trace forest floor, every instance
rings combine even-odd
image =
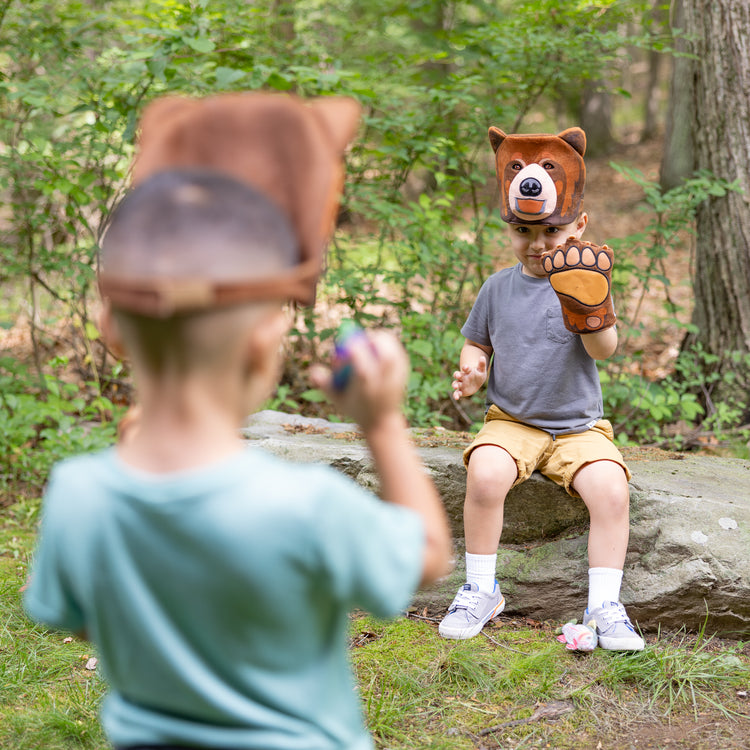
[[[378,727],[395,734],[403,727],[409,738],[401,743],[386,740],[378,745],[382,750],[437,748],[444,750],[517,750],[530,748],[556,750],[745,750],[750,747],[750,710],[747,677],[750,666],[750,644],[682,633],[645,633],[646,649],[639,653],[617,653],[597,649],[592,653],[571,652],[555,641],[559,624],[501,615],[486,626],[480,635],[468,641],[444,641],[436,633],[443,612],[411,612],[407,623],[374,624],[367,617],[352,639],[352,654],[368,710],[368,720],[377,737]],[[393,700],[398,706],[388,722],[371,710],[376,698]],[[415,731],[420,726],[427,739],[421,745]],[[413,697],[414,686],[419,685],[418,697]],[[732,670],[746,679],[732,678]]]

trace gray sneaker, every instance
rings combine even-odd
[[[492,593],[488,594],[479,591],[476,584],[466,583],[459,590],[449,608],[448,613],[439,625],[439,636],[450,639],[468,639],[478,634],[487,622],[502,612],[505,606],[505,600],[500,591],[496,580]]]
[[[609,650],[624,651],[639,651],[644,649],[645,644],[643,639],[635,630],[622,604],[618,602],[604,602],[601,607],[596,608],[590,612],[587,608],[583,616],[583,623],[595,629],[598,636],[598,645],[602,648]]]

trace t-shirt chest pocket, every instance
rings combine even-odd
[[[561,309],[558,305],[557,307],[551,307],[546,309],[546,336],[549,341],[559,344],[565,344],[571,342],[576,335],[567,329],[563,322]]]

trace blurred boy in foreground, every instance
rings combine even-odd
[[[136,428],[116,448],[63,462],[54,469],[45,498],[41,536],[25,601],[30,616],[49,625],[79,633],[95,643],[110,690],[101,712],[107,737],[119,749],[167,748],[364,750],[373,744],[363,725],[346,653],[348,613],[357,606],[380,616],[394,616],[407,605],[416,587],[447,572],[451,540],[440,500],[410,444],[401,405],[409,363],[397,339],[381,331],[351,346],[352,379],[344,391],[333,393],[330,370],[318,368],[313,377],[361,427],[381,476],[382,502],[326,466],[290,464],[243,443],[238,432],[247,414],[263,402],[278,381],[281,345],[287,329],[284,303],[312,295],[339,187],[329,183],[327,196],[308,196],[286,168],[266,180],[253,169],[243,182],[222,172],[171,161],[143,177],[116,210],[102,244],[101,287],[106,299],[103,326],[107,338],[130,355],[141,409]],[[282,141],[299,134],[299,129],[268,121],[268,130]],[[328,158],[340,160],[344,145],[340,140]]]

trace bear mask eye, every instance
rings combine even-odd
[[[510,166],[510,168],[514,171],[520,171],[523,167],[522,163],[517,162],[513,162]]]
[[[543,163],[543,165],[542,165],[545,170],[550,171],[554,169],[555,165],[551,162],[548,161]]]

